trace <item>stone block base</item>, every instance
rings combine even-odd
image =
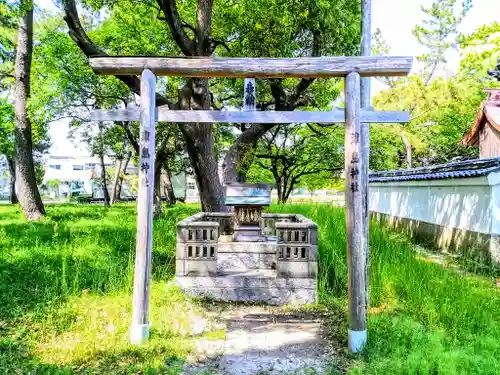
[[[279,261],[277,264],[277,273],[279,277],[286,277],[309,278],[316,278],[317,274],[317,262],[313,262],[285,261]]]
[[[261,228],[257,225],[242,225],[235,228],[234,233],[234,240],[238,242],[258,242],[265,241],[265,237],[262,233]]]
[[[316,286],[316,280],[311,278],[277,278],[275,271],[265,270],[256,270],[244,272],[230,271],[226,274],[215,277],[185,277],[177,276],[177,282],[186,294],[193,297],[205,297],[216,300],[223,301],[261,302],[273,305],[299,305],[315,303],[317,299]]]
[[[234,242],[230,243],[219,243],[217,262],[217,269],[219,273],[223,272],[226,270],[239,270],[276,269],[276,243],[262,242]]]
[[[228,269],[252,270],[259,269],[276,269],[276,254],[240,253],[219,253],[217,261],[217,267],[218,273]]]
[[[216,260],[206,260],[208,259],[200,260],[190,260],[176,259],[176,274],[180,276],[185,276],[189,275],[194,276],[215,276],[217,273],[217,264]]]

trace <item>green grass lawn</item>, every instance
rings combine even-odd
[[[177,374],[198,337],[191,334],[192,317],[205,316],[203,305],[187,300],[171,282],[174,272],[176,222],[196,212],[196,207],[182,205],[167,209],[163,218],[155,221],[154,234],[151,303],[152,337],[147,345],[139,347],[129,346],[128,339],[135,244],[135,209],[133,205],[119,205],[107,210],[100,206],[48,205],[48,217],[39,223],[26,223],[16,206],[0,206],[0,374]],[[371,241],[371,308],[369,314],[369,346],[362,356],[348,358],[351,374],[500,374],[500,292],[493,280],[484,277],[460,274],[417,255],[409,241],[401,235],[372,226]],[[273,211],[301,213],[314,219],[320,226],[320,252],[319,309],[332,311],[333,339],[341,339],[339,345],[345,347],[347,325],[345,317],[346,287],[345,227],[343,210],[321,205],[272,206]],[[218,331],[204,333],[205,337],[220,336]]]

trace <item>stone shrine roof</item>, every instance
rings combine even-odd
[[[461,142],[461,144],[469,146],[479,146],[479,136],[480,132],[487,122],[488,123],[500,132],[500,89],[485,89],[484,91],[488,92],[488,97],[482,105],[479,111],[474,124],[470,132],[466,133]]]
[[[486,175],[490,173],[500,171],[500,157],[495,158],[483,159],[478,159],[424,167],[387,171],[383,171],[370,173],[369,182],[385,182],[398,181],[447,179],[452,178],[466,178],[482,176]]]

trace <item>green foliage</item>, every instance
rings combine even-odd
[[[0,0],[0,90],[6,87],[12,79],[15,45],[15,40],[17,25],[17,8],[15,4],[5,0]]]
[[[500,48],[500,39],[494,35],[498,28],[498,23],[482,27],[469,36],[461,36],[457,41],[457,29],[470,9],[472,2],[466,1],[459,7],[456,0],[439,0],[432,3],[431,7],[422,9],[427,18],[414,28],[414,35],[421,44],[427,48],[427,53],[418,58],[424,65],[423,73],[404,79],[383,81],[389,85],[389,90],[381,92],[374,97],[374,104],[381,109],[409,110],[411,120],[410,124],[387,127],[374,126],[371,136],[371,154],[370,167],[375,170],[405,167],[406,150],[402,140],[404,138],[411,144],[413,156],[413,166],[443,163],[456,159],[466,159],[476,157],[479,150],[464,147],[459,143],[463,136],[472,126],[484,96],[482,89],[486,87],[493,87],[498,84],[486,78],[487,68],[494,68],[493,57]],[[439,70],[445,62],[445,52],[460,45],[462,54],[461,69],[459,73],[453,76],[436,76]],[[375,36],[376,53],[387,54],[390,50],[379,31]]]
[[[179,374],[185,359],[194,346],[196,338],[189,334],[194,317],[205,316],[202,307],[191,304],[169,281],[174,277],[175,253],[175,224],[198,211],[197,207],[181,205],[166,209],[166,215],[154,222],[151,303],[152,338],[146,346],[132,347],[128,342],[135,245],[135,206],[118,204],[109,210],[100,206],[48,205],[48,217],[39,223],[26,223],[15,206],[7,205],[0,207],[0,293],[0,370],[6,373],[32,373],[58,375],[75,373],[110,374]],[[432,262],[415,252],[412,244],[403,236],[371,224],[371,308],[368,315],[369,345],[363,356],[349,361],[348,374],[426,375],[497,374],[500,370],[500,361],[497,354],[500,349],[500,296],[492,279],[462,274]],[[347,327],[346,314],[346,251],[344,210],[323,205],[270,206],[270,211],[302,213],[319,224],[319,286],[320,306],[313,308],[329,312],[325,322],[331,339],[343,338],[334,345],[343,346]],[[204,334],[209,338],[221,338],[225,333],[218,330]]]
[[[230,52],[222,48],[217,49],[217,55],[227,55],[235,57],[288,57],[311,56],[346,56],[358,54],[360,37],[360,9],[358,0],[344,0],[336,1],[320,0],[293,1],[283,0],[247,0],[243,1],[230,1],[230,5],[217,2],[214,9],[214,34],[218,39],[227,41]],[[316,80],[304,95],[307,100],[307,107],[319,109],[330,108],[333,100],[340,95],[338,80],[329,80]],[[217,79],[211,89],[218,98],[231,97],[236,94],[238,98],[228,101],[233,106],[242,107],[243,94],[243,80],[225,79]],[[260,104],[272,102],[271,88],[267,80],[257,80],[257,96]],[[297,85],[298,79],[285,79],[282,83],[286,90],[291,94]]]
[[[336,127],[319,128],[313,125],[295,125],[290,124],[279,126],[265,134],[258,143],[253,155],[254,162],[247,177],[250,181],[273,182],[277,189],[280,201],[285,202],[294,188],[303,185],[313,188],[324,187],[330,185],[332,180],[338,175],[344,164],[342,147],[344,139],[343,131]]]
[[[413,34],[419,43],[427,48],[427,53],[417,58],[425,64],[423,76],[426,83],[430,81],[441,65],[446,63],[445,54],[446,51],[457,46],[455,41],[458,34],[457,29],[471,8],[472,6],[472,0],[466,0],[462,3],[461,10],[457,15],[456,9],[457,7],[457,0],[435,0],[428,9],[421,5],[421,9],[427,18],[423,20],[423,25],[417,25],[413,30]]]
[[[496,65],[497,61],[500,57],[500,22],[493,22],[492,24],[479,27],[476,31],[469,35],[461,35],[460,40],[460,45],[464,52],[464,56],[461,62],[461,73],[479,80],[484,80],[489,69],[493,69]]]
[[[32,76],[33,74],[32,96],[37,98],[31,112],[46,121],[53,121],[56,117],[71,116],[76,121],[82,122],[89,121],[89,110],[95,108],[110,108],[114,105],[122,104],[122,98],[126,99],[130,96],[128,88],[114,77],[102,76],[95,75],[89,66],[85,57],[63,29],[64,21],[58,18],[51,18],[41,24],[39,35],[39,42],[34,49]]]
[[[7,102],[7,100],[3,98],[0,98],[0,154],[12,157],[15,153],[14,126],[14,112],[13,105]]]
[[[50,179],[52,180],[48,180],[46,183],[47,186],[54,189],[61,185],[61,181],[57,179]]]
[[[17,34],[17,29],[18,17],[31,2],[29,1],[13,2],[0,0],[0,155],[4,155],[11,158],[15,156],[14,121],[14,112],[13,105],[8,99],[12,93],[13,76],[14,72],[13,66],[15,55],[15,45]],[[32,134],[35,162],[39,164],[39,160],[40,154],[46,151],[49,146],[49,141],[47,132],[48,122],[43,119],[39,118],[30,110],[29,114],[32,121]],[[44,175],[38,164],[37,178]],[[32,100],[29,103],[31,110],[33,103],[37,102]]]
[[[377,374],[392,375],[418,374],[422,375],[495,374],[500,373],[500,361],[496,353],[500,350],[500,295],[494,279],[459,273],[452,267],[448,268],[432,261],[415,252],[413,244],[403,235],[384,229],[372,222],[370,239],[371,253],[371,308],[368,315],[369,346],[363,356],[351,364],[348,374],[365,375]],[[313,219],[319,226],[319,288],[321,300],[330,306],[330,310],[338,308],[345,309],[346,297],[347,273],[345,219],[344,210],[321,205],[272,206],[273,211],[302,214]],[[331,324],[334,331],[346,332],[346,322],[336,320]]]
[[[484,96],[482,82],[460,76],[449,78],[437,78],[426,85],[421,76],[413,76],[406,80],[398,80],[391,89],[379,93],[374,99],[375,106],[381,109],[389,109],[410,110],[410,115],[413,119],[410,124],[403,126],[395,126],[384,128],[384,133],[390,141],[385,147],[393,147],[396,154],[398,150],[403,150],[400,135],[403,131],[410,140],[414,153],[415,164],[429,164],[444,163],[455,157],[466,158],[477,156],[477,150],[460,145],[460,141],[466,131],[470,130]],[[402,165],[401,158],[392,157],[393,161]],[[384,153],[372,146],[372,153]],[[370,166],[376,169],[384,165],[383,164]]]

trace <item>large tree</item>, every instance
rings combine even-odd
[[[436,0],[428,7],[420,6],[425,17],[421,24],[414,27],[413,34],[419,43],[425,47],[428,51],[423,55],[416,58],[423,63],[423,69],[422,74],[425,84],[429,84],[441,67],[447,63],[446,54],[449,49],[457,47],[458,28],[472,7],[472,0],[464,0],[461,5],[460,9],[457,13],[457,0]]]
[[[15,124],[16,154],[15,159],[16,191],[18,199],[25,217],[30,220],[35,220],[45,215],[45,210],[38,189],[35,174],[35,170],[32,150],[33,146],[31,122],[28,113],[28,102],[30,94],[30,80],[33,40],[33,4],[31,0],[26,0],[21,3],[21,10],[22,15],[19,22],[16,48],[14,94]]]
[[[487,25],[483,25],[469,35],[461,35],[459,41],[461,48],[467,52],[461,61],[460,66],[461,73],[469,77],[479,80],[484,80],[486,77],[486,72],[494,68],[497,64],[497,60],[500,59],[500,22],[494,22]]]
[[[321,128],[313,124],[304,125],[300,124],[288,124],[275,127],[264,135],[259,141],[253,155],[254,162],[249,175],[258,180],[271,180],[276,187],[279,203],[286,203],[294,189],[299,186],[308,176],[317,175],[327,172],[331,180],[338,178],[344,166],[343,149],[344,134],[336,127]]]
[[[111,15],[102,28],[110,32],[105,44],[91,39],[80,22],[75,0],[64,0],[65,18],[72,38],[87,56],[105,55],[109,53],[151,53],[150,46],[166,36],[160,32],[166,24],[169,31],[168,40],[161,40],[152,54],[156,55],[178,53],[189,57],[196,56],[228,55],[237,56],[310,56],[354,54],[358,50],[359,30],[359,0],[348,0],[329,2],[311,0],[299,3],[282,0],[264,1],[258,0],[230,1],[223,4],[213,4],[211,0],[186,1],[163,0],[142,2],[134,2],[136,9],[130,10],[130,1],[116,1],[112,4]],[[218,172],[212,124],[178,124],[183,136],[202,202],[202,209],[209,211],[224,209],[224,194]],[[231,89],[212,92],[208,79],[183,79],[179,90],[178,80],[173,81],[177,86],[169,86],[168,95],[157,94],[157,103],[173,109],[206,109],[218,107],[217,101],[223,101],[227,95],[235,96]],[[298,80],[266,80],[269,99],[262,103],[261,109],[293,110],[301,106],[315,105],[314,96],[307,93],[314,81],[310,79]],[[239,164],[261,136],[274,126],[265,124],[254,124],[241,132],[227,153],[223,165],[226,182],[243,178],[246,172]],[[134,76],[118,76],[134,93],[139,94],[140,80]],[[143,40],[137,31],[155,35],[139,46],[129,38]],[[127,24],[133,24],[131,36],[119,35],[115,30],[125,30]],[[141,28],[148,22],[157,29]],[[141,17],[145,12],[149,15],[148,21]],[[94,6],[100,7],[103,2],[93,2]],[[153,12],[158,17],[154,20],[150,20]],[[320,93],[326,91],[319,83]]]
[[[384,132],[394,147],[394,155],[399,167],[410,168],[419,164],[445,162],[454,157],[471,157],[474,153],[458,144],[460,137],[469,126],[481,97],[478,85],[474,80],[466,80],[461,77],[449,77],[442,69],[446,63],[446,53],[451,49],[458,47],[458,28],[471,7],[471,0],[466,0],[459,6],[456,0],[434,0],[429,7],[421,7],[424,17],[421,23],[413,28],[413,33],[419,43],[426,48],[426,53],[418,57],[420,70],[417,74],[404,79],[383,81],[390,87],[386,91],[378,94],[373,102],[381,108],[405,110],[409,111],[411,120],[409,124],[392,126]],[[375,53],[386,54],[391,50],[378,30],[375,34]],[[395,134],[401,140],[394,140]],[[383,163],[374,167],[378,167],[388,164]]]
[[[39,43],[34,52],[34,92],[37,98],[38,106],[43,108],[43,116],[48,121],[56,119],[72,118],[70,139],[87,143],[90,151],[100,158],[106,156],[115,160],[115,164],[121,168],[115,168],[115,175],[110,193],[110,201],[117,200],[120,194],[124,174],[131,157],[129,150],[133,151],[137,160],[139,150],[138,137],[139,133],[138,122],[109,122],[101,123],[91,120],[90,115],[91,111],[97,108],[123,108],[136,105],[136,100],[126,85],[113,77],[96,76],[88,66],[85,56],[62,29],[63,21],[55,17],[47,20],[40,26]],[[155,168],[157,179],[155,192],[157,212],[159,215],[160,175],[169,176],[165,171],[170,170],[168,160],[173,152],[167,146],[171,144],[182,146],[184,142],[174,142],[174,138],[181,138],[176,126],[159,123],[157,127],[157,144],[155,158]],[[177,130],[174,137],[171,136],[173,127]],[[97,39],[108,31],[96,35]]]

